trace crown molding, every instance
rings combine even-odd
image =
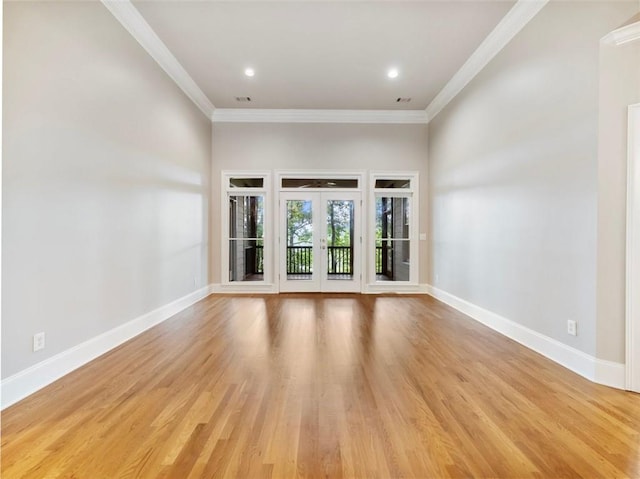
[[[212,122],[306,123],[426,124],[435,117],[546,4],[550,0],[519,0],[438,94],[425,110],[313,110],[291,109],[216,109],[207,97],[129,0],[101,0],[104,5],[184,92]],[[640,38],[640,21],[612,32],[606,37],[611,37],[616,45]]]
[[[604,43],[613,45],[617,46],[634,41],[640,40],[640,21],[625,26],[615,30],[606,35],[602,40]]]
[[[209,119],[214,111],[214,106],[203,92],[149,25],[129,0],[102,0],[103,4],[172,79]]]
[[[518,0],[518,1],[461,67],[432,101],[426,109],[428,121],[432,120],[442,109],[460,93],[463,89],[513,38],[550,0]]]
[[[215,109],[211,117],[212,122],[217,123],[227,122],[240,123],[357,123],[380,124],[427,124],[427,113],[423,110],[339,110],[317,109]]]

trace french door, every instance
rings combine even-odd
[[[361,292],[361,231],[360,218],[361,196],[359,192],[322,191],[322,192],[300,191],[280,192],[280,213],[279,274],[280,292],[302,292],[309,291],[332,292]]]

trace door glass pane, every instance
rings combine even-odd
[[[264,245],[263,240],[229,240],[229,281],[233,282],[238,281],[264,281]]]
[[[313,231],[312,200],[286,200],[286,245],[287,249],[286,254],[286,270],[288,280],[311,280],[313,271]]]
[[[327,260],[327,279],[332,280],[353,280],[354,218],[354,200],[327,200],[327,229],[326,238]]]

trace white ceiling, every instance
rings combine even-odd
[[[353,1],[300,1],[274,2],[134,1],[135,6],[152,28],[215,106],[221,108],[328,109],[424,109],[515,3],[514,1],[410,1],[365,2]],[[386,70],[392,66],[400,70],[399,78],[387,79]],[[256,70],[255,78],[245,78],[243,71],[249,65]],[[237,103],[235,96],[250,96],[252,103]],[[396,103],[397,97],[412,97],[411,103]]]

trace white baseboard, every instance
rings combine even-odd
[[[621,389],[625,388],[625,364],[599,359],[526,327],[437,288],[428,285],[427,290],[428,294],[509,338],[535,351],[591,381],[612,387]]]
[[[589,356],[594,363],[594,374],[593,379],[586,377],[596,383],[619,389],[627,389],[626,384],[626,369],[625,364],[596,358],[591,356]]]
[[[200,289],[166,305],[139,317],[2,380],[0,387],[1,391],[1,409],[8,407],[112,349],[176,314],[189,306],[213,293],[229,293],[248,292],[214,284]],[[426,293],[493,329],[592,381],[601,384],[621,389],[625,389],[625,368],[624,364],[599,359],[539,333],[432,286],[421,284],[400,293]],[[276,293],[271,285],[267,285],[258,292],[269,293]],[[386,291],[367,291],[367,293],[378,293]]]
[[[17,402],[112,349],[176,314],[189,306],[211,294],[212,286],[206,286],[181,298],[108,331],[86,341],[2,380],[1,385],[1,408],[3,409]]]

